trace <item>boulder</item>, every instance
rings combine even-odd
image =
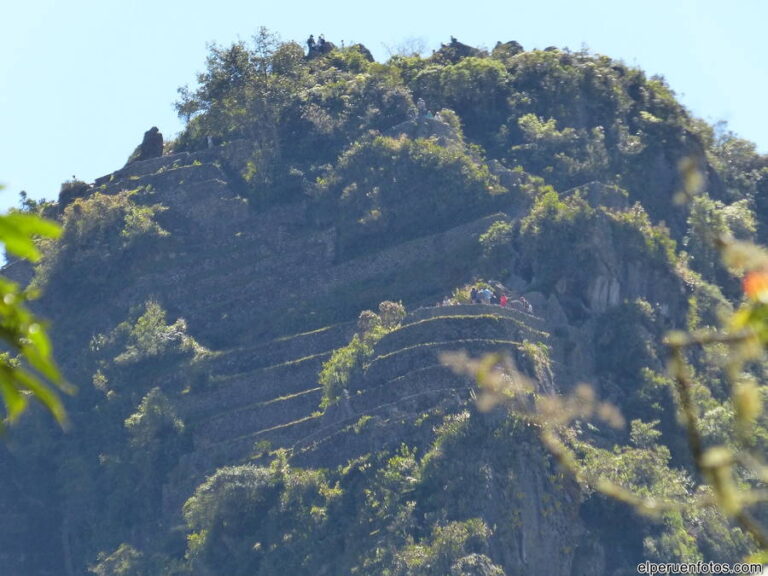
[[[451,37],[450,44],[441,44],[441,48],[434,53],[431,58],[436,61],[446,63],[450,63],[454,64],[467,57],[478,57],[488,54],[483,51],[460,42],[455,37]]]
[[[324,40],[321,35],[320,41],[319,39],[314,45],[310,45],[306,58],[311,59],[328,54],[329,53],[336,49],[336,45],[329,41]]]
[[[161,157],[163,154],[163,149],[164,143],[162,134],[157,127],[154,126],[145,133],[141,144],[136,149],[128,160],[127,164],[138,161]]]
[[[490,55],[495,59],[505,61],[520,53],[524,52],[523,46],[519,43],[515,41],[510,41],[506,42],[497,42]]]
[[[349,47],[359,52],[366,60],[370,62],[374,62],[374,58],[372,54],[368,48],[364,44],[358,43]]]

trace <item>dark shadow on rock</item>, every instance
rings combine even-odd
[[[162,134],[157,127],[154,126],[145,133],[141,144],[136,149],[130,157],[126,165],[139,161],[161,157],[163,154],[163,149],[164,143]]]

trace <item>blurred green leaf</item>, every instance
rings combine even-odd
[[[66,413],[57,390],[70,394],[73,390],[63,379],[53,359],[52,345],[42,322],[25,306],[25,302],[37,294],[30,292],[25,293],[17,283],[0,276],[0,337],[9,353],[0,355],[0,394],[6,411],[0,421],[0,429],[17,421],[28,405],[29,398],[33,398],[45,407],[62,427],[67,423]],[[34,262],[42,258],[35,239],[39,237],[56,238],[61,234],[60,225],[31,214],[13,213],[0,216],[0,241],[9,253],[19,258]],[[18,354],[15,358],[10,354]]]
[[[7,224],[14,226],[19,232],[28,236],[33,236],[37,235],[52,238],[58,238],[61,234],[61,227],[56,223],[31,214],[16,213],[13,213],[2,216],[2,220]]]
[[[13,371],[4,369],[5,367],[0,370],[0,393],[6,406],[8,415],[7,418],[8,422],[14,422],[24,410],[27,404],[27,400],[24,396],[13,384]]]

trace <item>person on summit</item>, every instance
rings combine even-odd
[[[312,33],[307,40],[306,42],[308,47],[308,51],[309,53],[313,52],[316,46],[316,42]]]

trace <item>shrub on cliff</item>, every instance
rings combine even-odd
[[[367,309],[361,312],[358,321],[359,332],[355,334],[349,344],[335,350],[330,359],[323,364],[318,381],[323,388],[323,397],[320,408],[326,408],[339,400],[345,392],[349,382],[357,373],[363,369],[365,363],[373,354],[375,345],[383,336],[399,327],[406,314],[404,306],[400,302],[384,301],[379,304],[379,315]]]
[[[101,263],[111,260],[118,253],[123,253],[138,245],[147,238],[168,236],[168,232],[158,225],[155,216],[166,209],[160,205],[141,205],[136,203],[133,198],[137,191],[122,191],[117,194],[107,195],[97,192],[85,198],[78,198],[63,210],[63,231],[58,241],[49,240],[41,243],[43,257],[36,269],[35,283],[43,287],[53,275],[66,269],[71,273],[73,268],[83,273],[99,276]]]
[[[542,175],[558,189],[565,189],[596,180],[603,180],[610,177],[608,152],[606,146],[604,129],[600,126],[588,130],[569,127],[559,128],[555,118],[543,119],[531,113],[518,118],[518,124],[523,136],[523,143],[510,147],[509,161],[514,164],[524,166],[533,173]]]
[[[515,228],[512,223],[502,220],[498,220],[490,225],[486,232],[479,236],[479,242],[482,248],[484,263],[487,264],[491,272],[501,271],[503,275],[508,273],[513,253],[512,245],[512,241],[514,237]]]
[[[644,260],[650,263],[670,269],[674,267],[678,260],[676,242],[671,238],[669,229],[664,224],[654,225],[646,212],[638,202],[627,210],[619,211],[602,210],[608,217],[615,243],[620,246],[626,261]]]
[[[62,183],[59,194],[59,209],[62,210],[78,198],[82,198],[86,196],[91,188],[89,184],[83,181],[74,178],[63,183]]]
[[[338,202],[337,217],[341,253],[350,256],[369,249],[374,243],[377,247],[422,235],[433,233],[477,215],[491,205],[494,195],[505,191],[486,166],[461,149],[442,147],[428,140],[375,136],[355,144],[343,154],[331,176],[320,183],[327,202]]]
[[[594,209],[578,194],[562,200],[556,192],[550,191],[538,198],[529,214],[521,221],[520,250],[538,285],[545,290],[551,290],[562,275],[566,276],[575,272],[589,273],[592,254],[587,248],[587,232],[593,224],[596,214]]]
[[[353,47],[331,53],[339,57],[323,61],[323,65],[313,70],[312,79],[291,106],[280,132],[284,158],[304,164],[315,165],[333,161],[344,148],[371,130],[384,131],[408,119],[409,112],[414,106],[410,92],[402,84],[394,70],[386,66],[365,60],[361,71],[349,70],[345,59],[351,58],[355,61],[359,54]]]
[[[323,400],[320,408],[325,408],[334,403],[342,396],[350,379],[356,371],[362,368],[363,360],[372,354],[372,346],[369,341],[355,334],[349,344],[334,351],[329,360],[324,363],[317,382],[323,387]]]
[[[191,533],[188,539],[188,556],[194,573],[224,573],[234,576],[258,574],[304,574],[321,563],[329,561],[327,554],[329,543],[319,546],[316,538],[327,526],[327,509],[340,495],[340,489],[329,485],[324,471],[310,471],[291,468],[286,463],[284,455],[279,455],[268,469],[247,465],[221,468],[196,489],[195,494],[184,504],[184,516]]]
[[[293,42],[283,43],[275,35],[263,28],[254,36],[251,47],[241,40],[227,47],[212,45],[206,63],[206,70],[198,75],[198,87],[193,91],[186,87],[179,89],[180,98],[176,105],[177,113],[189,123],[176,144],[179,150],[203,148],[209,136],[217,141],[226,141],[238,138],[249,138],[261,143],[265,149],[276,144],[275,131],[283,113],[294,99],[301,84],[300,79],[305,72],[302,48]]]
[[[144,360],[161,358],[169,355],[176,356],[182,355],[197,356],[205,353],[205,349],[188,335],[186,321],[181,317],[171,324],[167,324],[166,312],[158,302],[149,299],[140,309],[133,312],[133,318],[120,323],[110,333],[95,336],[91,343],[92,350],[107,353],[115,364],[122,365],[132,364]]]
[[[424,98],[429,108],[436,110],[444,107],[452,109],[464,120],[467,133],[471,138],[480,137],[481,141],[487,140],[484,136],[503,122],[507,114],[507,104],[509,75],[501,62],[489,58],[467,57],[454,64],[429,64],[414,75],[409,85],[416,95]],[[395,65],[402,65],[408,61],[396,61]]]
[[[684,244],[689,254],[691,267],[709,282],[716,282],[727,289],[732,295],[738,288],[733,276],[728,269],[723,266],[715,246],[718,238],[732,236],[745,240],[754,240],[757,228],[755,214],[751,211],[749,199],[744,199],[727,205],[720,201],[712,200],[708,195],[700,195],[692,200],[688,220],[688,229]]]
[[[550,292],[561,279],[569,282],[571,296],[585,296],[584,290],[600,266],[600,251],[616,254],[616,261],[622,263],[637,262],[648,268],[661,268],[672,274],[677,260],[675,244],[665,226],[652,224],[646,212],[637,204],[626,210],[613,210],[603,207],[594,208],[577,192],[562,199],[554,190],[539,196],[530,212],[521,222],[519,242],[516,244],[525,272],[530,274],[540,289]]]

